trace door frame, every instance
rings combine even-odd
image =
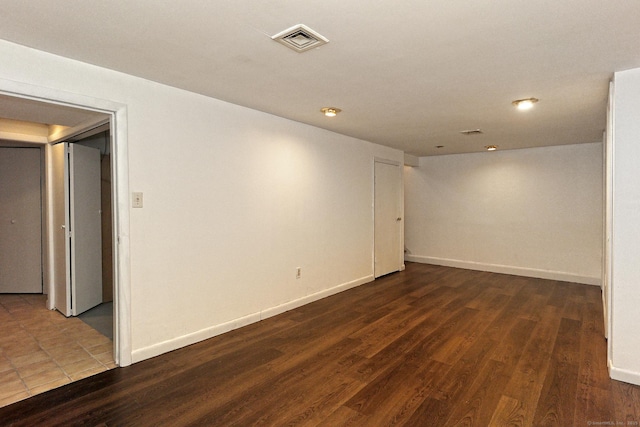
[[[375,186],[376,168],[376,163],[382,163],[399,167],[398,168],[399,199],[398,201],[400,216],[402,225],[399,229],[399,248],[398,271],[404,271],[406,267],[404,261],[404,224],[405,220],[404,215],[404,201],[403,168],[403,163],[399,161],[375,156],[372,162],[372,219],[373,217],[372,226],[372,275],[375,279],[375,232],[376,226],[375,203],[376,190]]]
[[[129,194],[127,120],[127,106],[116,102],[3,79],[0,79],[0,94],[18,98],[28,99],[51,104],[103,113],[107,115],[111,133],[111,160],[113,225],[114,299],[114,357],[116,365],[128,367],[132,362],[131,327],[130,238]],[[45,286],[50,294],[54,296],[50,240],[51,229],[50,200],[51,194],[47,194],[46,207],[47,226],[44,234],[48,242],[44,259]],[[45,147],[45,174],[49,174],[50,149],[51,145],[75,134],[82,133],[96,126],[95,120],[72,129],[67,129],[51,136]]]

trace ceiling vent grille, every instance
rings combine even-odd
[[[281,32],[271,37],[274,40],[298,52],[304,52],[313,48],[318,47],[329,42],[328,39],[304,25],[299,24]]]

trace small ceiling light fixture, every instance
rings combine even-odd
[[[488,150],[486,151],[496,151],[498,147],[495,145],[489,145],[487,146],[484,147]]]
[[[536,98],[525,98],[527,99],[522,99],[513,101],[512,103],[517,109],[522,110],[527,110],[532,108],[534,104],[540,101]]]
[[[333,117],[338,116],[336,115],[342,111],[342,110],[338,108],[332,107],[325,107],[320,110],[325,116],[329,117]]]

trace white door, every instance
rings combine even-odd
[[[66,316],[71,316],[70,270],[70,265],[68,261],[70,254],[67,212],[68,214],[68,202],[67,197],[68,189],[67,148],[64,142],[51,147],[50,152],[51,158],[49,163],[50,169],[49,179],[52,190],[52,204],[51,208],[53,240],[53,269],[54,291],[54,307]]]
[[[0,152],[0,293],[42,293],[42,201],[41,178],[41,149],[35,148],[1,147]]]
[[[61,272],[63,261],[65,276],[64,287],[56,274],[56,308],[67,316],[72,315],[76,316],[102,303],[101,215],[100,192],[100,150],[75,144],[64,143],[54,147],[56,159],[62,150],[64,165],[63,171],[64,201],[64,221],[60,226],[59,233],[65,246],[65,258],[61,261],[61,254],[58,254],[56,273]],[[58,207],[57,212],[61,213],[62,209]]]
[[[401,269],[403,251],[401,245],[401,229],[402,225],[401,210],[401,186],[400,165],[374,161],[374,182],[374,276],[378,277]]]

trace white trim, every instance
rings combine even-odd
[[[114,261],[115,317],[117,326],[114,337],[114,356],[116,364],[120,366],[129,366],[132,362],[131,341],[130,302],[131,288],[130,277],[129,206],[128,202],[129,186],[128,160],[127,117],[126,105],[107,100],[95,98],[45,87],[28,84],[0,78],[0,94],[26,99],[30,99],[51,104],[77,108],[104,113],[111,115],[112,137],[112,167],[114,220]]]
[[[424,256],[410,255],[405,255],[406,261],[468,269],[529,277],[546,279],[600,286],[601,282],[601,277],[593,277],[576,275],[571,273],[547,270],[509,266],[450,259]]]
[[[632,384],[636,385],[640,385],[640,373],[636,372],[630,371],[612,366],[611,361],[609,361],[609,372],[611,379],[621,381]]]
[[[305,305],[324,298],[370,282],[374,280],[373,275],[369,275],[359,279],[341,284],[332,288],[320,291],[316,293],[279,305],[254,313],[191,333],[140,349],[136,349],[132,354],[132,361],[134,363],[160,355],[213,337],[268,318]]]
[[[110,118],[106,119],[101,119],[94,120],[90,120],[73,127],[60,130],[54,134],[49,135],[48,140],[49,143],[53,144],[64,141],[69,138],[76,137],[98,127],[108,124],[111,120]]]

